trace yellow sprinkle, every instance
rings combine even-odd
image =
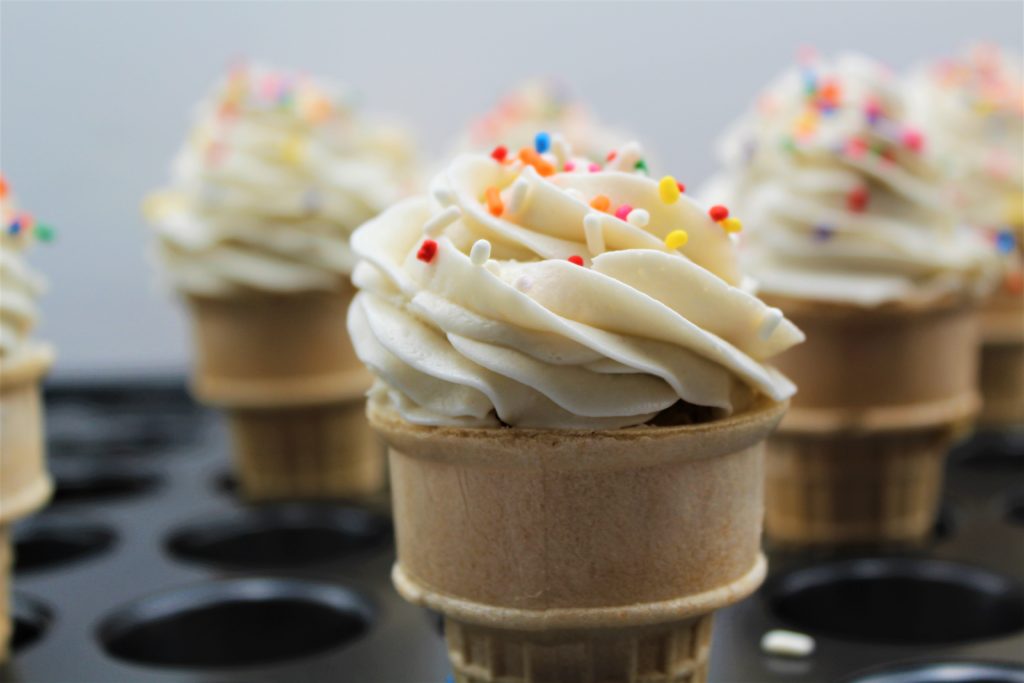
[[[677,201],[681,193],[679,189],[678,184],[675,178],[671,176],[665,176],[658,182],[658,189],[661,200],[667,204],[672,204]]]
[[[688,241],[688,234],[682,230],[676,230],[669,233],[666,237],[664,241],[665,244],[668,249],[678,249],[684,246]]]
[[[728,217],[720,222],[720,224],[725,231],[731,233],[737,233],[741,231],[743,226],[741,221],[734,217]]]
[[[281,153],[285,162],[291,165],[298,165],[302,160],[304,156],[304,141],[302,137],[298,135],[294,135],[287,140],[282,144]]]

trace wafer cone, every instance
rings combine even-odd
[[[766,475],[766,535],[775,542],[785,545],[908,542],[924,539],[933,527],[940,500],[944,459],[951,445],[969,426],[980,405],[976,387],[977,314],[967,302],[947,302],[922,309],[891,305],[877,310],[766,298],[807,334],[807,341],[773,359],[777,367],[797,384],[799,391],[777,433],[768,440]]]
[[[225,409],[230,422],[234,455],[243,492],[249,499],[345,497],[365,497],[379,493],[384,484],[384,452],[363,418],[364,393],[372,380],[352,349],[345,325],[346,311],[355,291],[347,282],[340,291],[279,295],[257,294],[227,299],[189,297],[198,356],[192,390],[201,401]]]
[[[10,597],[10,577],[12,566],[9,528],[12,523],[42,507],[52,495],[52,482],[46,468],[43,432],[43,415],[39,387],[40,380],[52,364],[54,354],[47,346],[36,345],[20,353],[16,358],[0,360],[0,663],[6,660],[11,632]]]
[[[740,415],[707,424],[594,431],[423,427],[405,421],[391,409],[371,404],[368,418],[389,444],[398,559],[391,574],[397,590],[409,601],[444,613],[449,655],[458,683],[695,683],[706,680],[713,612],[751,594],[764,579],[765,562],[759,548],[762,511],[763,440],[782,416],[786,405],[765,402]]]
[[[13,634],[13,619],[10,594],[11,588],[10,579],[13,568],[13,559],[9,527],[5,524],[0,524],[0,664],[8,659],[10,648],[10,641]]]
[[[1010,291],[1005,287],[999,289],[982,311],[981,326],[982,344],[980,364],[980,385],[983,402],[982,409],[978,419],[979,425],[990,428],[1024,427],[1024,293]]]

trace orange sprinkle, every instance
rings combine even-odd
[[[544,159],[532,148],[525,147],[519,150],[518,156],[521,161],[528,165],[532,166],[542,177],[546,177],[555,173],[555,167]]]
[[[0,173],[0,198],[6,197],[9,191],[9,187],[5,177]]]
[[[598,195],[591,200],[590,205],[593,208],[599,211],[606,212],[610,208],[611,202],[610,198],[605,195]]]
[[[504,211],[504,205],[501,197],[498,188],[494,186],[490,186],[485,191],[485,198],[488,210],[491,214],[497,217],[502,215]]]

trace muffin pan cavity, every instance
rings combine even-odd
[[[387,519],[362,509],[325,504],[283,503],[250,507],[184,525],[170,534],[165,545],[171,555],[182,560],[230,568],[251,569],[313,565],[336,561],[385,544],[390,539],[391,529]]]
[[[20,574],[54,569],[78,563],[111,551],[116,542],[117,534],[113,527],[100,523],[68,517],[44,516],[37,520],[33,518],[15,532],[15,571]]]
[[[44,603],[32,597],[15,592],[11,597],[13,630],[11,638],[11,650],[16,655],[29,648],[44,638],[54,619],[54,611]]]
[[[997,638],[1024,630],[1024,592],[1017,581],[984,569],[964,564],[932,559],[887,557],[849,560],[795,570],[776,578],[767,588],[766,594],[770,607],[779,618],[799,629],[815,635],[896,645],[938,645]]]
[[[141,599],[117,610],[102,621],[98,629],[98,640],[110,655],[126,661],[164,667],[207,668],[263,666],[316,655],[341,647],[358,639],[367,632],[373,620],[373,611],[367,601],[353,591],[335,585],[293,579],[243,578],[207,582]]]
[[[1024,667],[1008,663],[973,661],[936,661],[925,663],[915,663],[879,669],[847,679],[846,683],[1024,683]]]

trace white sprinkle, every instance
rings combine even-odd
[[[489,260],[491,252],[491,243],[485,239],[480,239],[475,242],[472,247],[470,253],[470,259],[473,264],[478,266],[482,266]]]
[[[514,285],[516,289],[523,292],[527,292],[532,286],[532,281],[527,275],[522,275],[515,281]]]
[[[461,216],[461,210],[456,206],[449,206],[426,222],[423,227],[423,232],[428,235],[435,236],[439,234]]]
[[[565,191],[566,195],[576,200],[581,202],[586,203],[585,197],[581,191],[574,188],[570,188]]]
[[[447,207],[455,203],[454,193],[448,188],[442,185],[438,185],[433,188],[432,193],[437,202],[443,206]]]
[[[801,633],[784,630],[774,630],[764,633],[760,644],[762,650],[767,654],[794,657],[806,657],[812,655],[817,645],[811,636]]]
[[[649,212],[643,209],[635,208],[627,215],[627,222],[636,227],[643,228],[649,224],[650,218]]]
[[[510,195],[505,207],[507,213],[517,213],[525,207],[529,191],[529,184],[525,179],[519,178],[512,184]]]
[[[595,256],[601,254],[606,250],[603,232],[603,222],[601,216],[593,212],[589,212],[584,218],[584,230],[587,246],[591,254]]]
[[[783,319],[783,313],[779,308],[769,307],[761,321],[759,328],[759,335],[761,339],[766,340],[770,338]]]
[[[563,135],[559,133],[555,133],[551,138],[551,152],[556,162],[556,168],[559,169],[563,168],[566,161],[568,160],[570,152],[568,144]]]

